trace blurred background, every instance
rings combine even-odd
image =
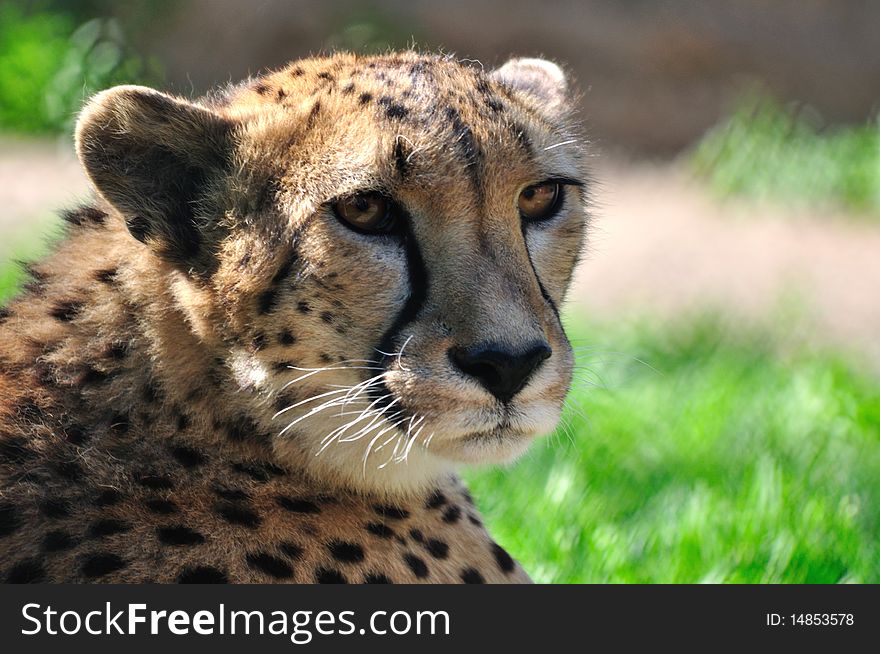
[[[190,96],[312,53],[345,49],[372,52],[411,46],[454,53],[492,68],[512,56],[545,56],[566,65],[582,93],[579,110],[594,152],[594,229],[567,304],[566,323],[578,352],[577,377],[561,427],[510,469],[469,471],[476,498],[497,537],[541,582],[880,582],[880,16],[880,3],[863,0],[754,0],[682,2],[667,0],[444,0],[322,0],[145,0],[122,3],[105,0],[0,0],[0,304],[15,294],[24,274],[17,262],[42,255],[58,235],[55,211],[87,195],[88,187],[72,154],[71,128],[80,105],[93,92],[117,83],[142,83]]]

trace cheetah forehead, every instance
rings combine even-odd
[[[388,152],[400,169],[407,166],[415,151],[430,151],[433,146],[457,153],[465,166],[475,165],[480,143],[498,148],[492,152],[508,152],[536,159],[561,155],[553,150],[573,133],[570,87],[561,69],[552,63],[533,59],[514,59],[495,71],[487,71],[477,62],[461,61],[449,56],[403,52],[377,56],[345,54],[295,61],[283,68],[209,94],[202,103],[227,117],[259,125],[284,123],[299,137],[310,130],[322,137],[335,128],[344,129],[368,150],[372,131],[390,135]],[[272,138],[278,140],[278,130],[269,130]]]

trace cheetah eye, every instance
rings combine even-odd
[[[397,225],[397,217],[394,204],[390,199],[377,192],[368,192],[354,195],[344,198],[333,203],[332,207],[335,213],[344,223],[358,231],[369,233],[391,233]]]
[[[542,220],[550,217],[558,206],[561,195],[559,182],[546,182],[527,187],[520,194],[518,200],[518,206],[521,216],[528,220]]]

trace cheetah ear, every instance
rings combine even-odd
[[[232,151],[232,125],[229,121],[203,107],[140,86],[116,86],[93,97],[80,115],[76,128],[76,147],[78,156],[89,177],[100,194],[120,211],[132,236],[148,245],[169,261],[185,269],[204,272],[212,265],[210,250],[203,241],[211,221],[202,218],[211,185],[216,184],[229,164]]]
[[[568,87],[565,75],[561,68],[554,63],[543,59],[531,58],[517,58],[510,60],[490,74],[493,79],[513,90],[534,98],[539,103],[540,109],[549,115],[557,115],[565,111],[568,101]]]

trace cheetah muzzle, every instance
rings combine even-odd
[[[513,461],[537,435],[553,431],[572,377],[573,356],[558,313],[582,245],[588,220],[585,155],[572,123],[573,106],[565,77],[556,64],[518,58],[491,72],[449,58],[404,52],[374,57],[343,55],[305,60],[192,102],[143,87],[121,86],[99,93],[85,106],[76,129],[77,153],[96,191],[93,202],[65,214],[66,234],[51,256],[29,268],[30,282],[0,318],[0,574],[6,581],[197,582],[522,582],[529,577],[489,535],[456,472],[458,465]]]

